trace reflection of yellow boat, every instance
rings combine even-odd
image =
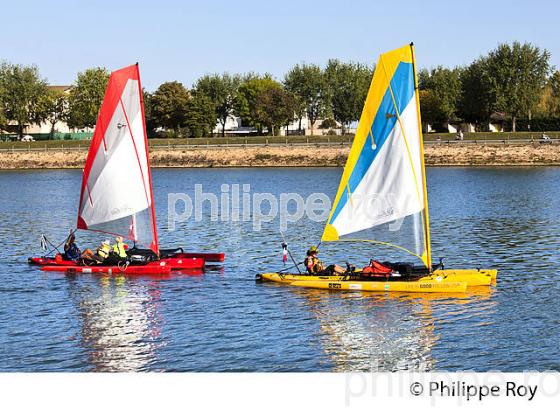
[[[456,321],[463,321],[467,314],[469,318],[469,326],[482,326],[495,320],[494,309],[496,302],[491,296],[496,292],[492,286],[478,286],[464,293],[343,292],[339,293],[326,292],[322,290],[294,287],[289,288],[313,315],[320,329],[320,338],[325,354],[332,365],[332,370],[349,372],[364,371],[370,372],[407,370],[422,371],[435,370],[438,353],[434,354],[433,349],[441,337],[446,337],[446,326],[452,327]]]
[[[328,361],[332,366],[332,371],[344,372],[431,371],[441,367],[441,353],[434,349],[441,337],[445,338],[449,328],[453,328],[458,320],[464,327],[464,318],[468,315],[468,326],[483,326],[496,320],[495,311],[496,302],[491,296],[497,291],[491,286],[478,286],[464,293],[343,292],[336,293],[315,289],[290,287],[290,293],[295,295],[302,302],[306,312],[311,312],[319,328],[319,339]]]
[[[400,269],[396,266],[387,277],[371,278],[382,271],[373,264],[369,273],[370,278],[361,277],[357,272],[351,276],[316,276],[269,273],[258,275],[258,279],[308,288],[347,290],[417,292],[463,292],[468,288],[488,286],[496,279],[497,271],[489,269],[443,269],[443,264],[432,266],[427,188],[419,100],[414,53],[412,44],[381,55],[377,64],[356,133],[322,237],[322,243],[332,241],[359,241],[387,246],[406,252],[420,260],[424,266],[418,268],[409,264],[410,269]],[[365,233],[369,230],[375,239]]]

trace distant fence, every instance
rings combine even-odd
[[[32,137],[36,141],[60,141],[87,140],[91,140],[94,132],[85,132],[67,133],[55,132],[54,134],[46,133],[26,133],[23,135],[28,135]],[[0,134],[0,139],[7,142],[17,140],[18,135],[14,134]]]
[[[352,142],[354,134],[344,135],[307,135],[269,136],[265,135],[253,136],[230,136],[222,137],[218,136],[198,138],[150,138],[150,145],[176,145],[180,144],[189,145],[239,145],[285,143],[296,143],[317,144],[337,142]],[[516,139],[521,140],[540,140],[543,134],[539,132],[518,132],[514,133],[506,132],[501,133],[485,132],[463,133],[464,141],[498,141]],[[80,132],[78,133],[55,133],[53,139],[50,134],[29,134],[37,141],[51,145],[79,145],[89,144],[93,134],[88,132]],[[456,134],[450,133],[424,133],[424,141],[451,141],[456,140]],[[19,141],[15,141],[16,136],[12,134],[0,134],[0,140],[16,144],[23,144]],[[559,139],[560,135],[559,131],[545,132],[550,138]],[[5,144],[0,143],[0,147]]]
[[[192,143],[188,143],[189,139],[183,140],[179,143],[171,143],[171,139],[166,143],[150,143],[150,151],[167,150],[183,150],[236,148],[263,147],[319,147],[323,146],[340,147],[347,147],[351,145],[353,138],[331,141],[327,139],[317,140],[311,138],[301,141],[292,141],[290,137],[283,140],[276,137],[269,139],[265,138],[261,141],[255,141],[251,138],[242,141],[237,137],[235,141],[227,140],[215,141],[211,143],[207,139],[204,144],[194,138]],[[425,141],[425,146],[494,145],[529,145],[533,144],[546,145],[560,145],[560,137],[548,140],[538,139],[519,139],[515,138],[509,139],[500,139],[430,140]],[[11,144],[7,143],[0,144],[0,152],[58,152],[85,151],[89,149],[89,141],[82,141],[76,144],[76,140],[69,144],[46,144],[39,142],[23,143],[19,142]]]

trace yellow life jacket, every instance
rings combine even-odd
[[[102,244],[98,249],[97,251],[98,255],[102,257],[103,258],[107,258],[111,249],[109,245],[105,244]]]
[[[120,242],[121,243],[118,242],[113,245],[113,252],[119,256],[121,258],[126,258],[127,255],[124,247],[124,243]]]

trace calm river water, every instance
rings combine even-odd
[[[75,223],[81,171],[0,171],[0,371],[355,371],[411,369],[497,371],[560,370],[559,340],[560,334],[559,249],[560,227],[560,168],[474,169],[459,168],[439,169],[428,169],[433,257],[446,256],[447,267],[498,267],[498,287],[454,297],[388,294],[342,293],[298,289],[254,282],[254,274],[282,266],[278,219],[263,225],[261,231],[254,232],[251,222],[212,221],[208,213],[202,213],[202,221],[191,220],[177,224],[175,232],[168,229],[168,193],[194,193],[194,184],[202,184],[205,192],[221,193],[221,184],[250,184],[251,192],[296,192],[305,197],[314,192],[323,192],[333,198],[342,170],[336,169],[156,169],[153,174],[161,246],[226,252],[226,262],[221,266],[209,266],[204,274],[179,274],[168,277],[114,277],[45,273],[26,264],[27,256],[41,253],[39,239],[42,232],[59,243]],[[343,262],[350,254],[357,265],[365,264],[372,255],[382,260],[387,250],[356,243],[323,244],[322,259]],[[300,260],[307,246],[318,242],[324,224],[305,218],[288,226],[287,237],[292,251]],[[82,247],[102,238],[79,232],[78,241]]]

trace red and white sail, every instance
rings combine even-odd
[[[138,65],[136,64],[111,73],[84,169],[77,223],[79,229],[93,230],[122,236],[154,251],[159,253],[148,148],[141,86]]]

